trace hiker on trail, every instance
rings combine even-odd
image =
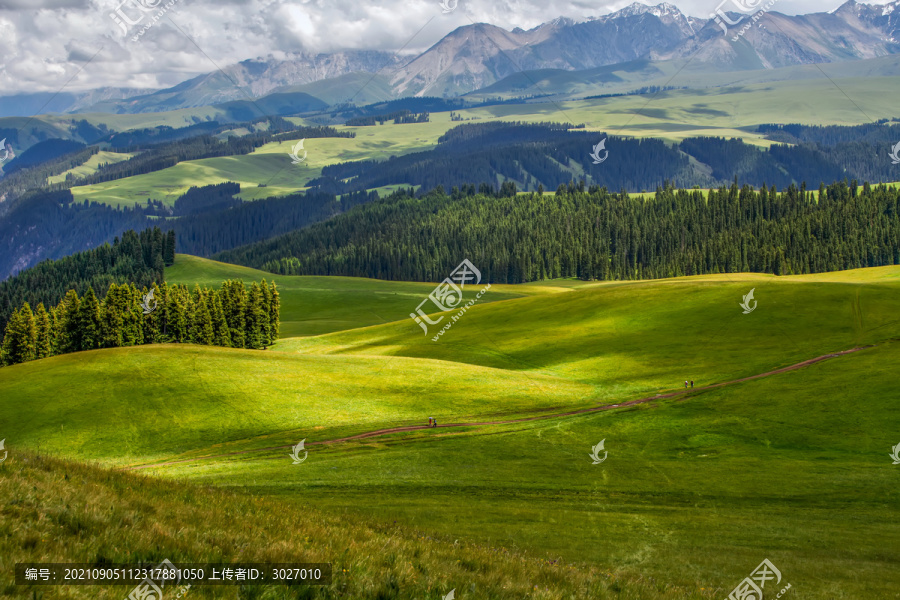
[[[686,379],[684,382],[685,389],[689,388],[688,387],[688,382]]]
[[[437,427],[437,422],[435,418],[433,427]]]
[[[694,381],[692,380],[691,379],[690,384],[691,389],[693,389],[694,385]]]

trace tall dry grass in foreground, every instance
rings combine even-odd
[[[453,588],[458,600],[479,599],[672,599],[717,597],[713,590],[681,590],[631,574],[609,573],[595,567],[562,564],[522,553],[446,539],[434,539],[393,524],[378,524],[350,514],[331,514],[297,508],[280,501],[75,463],[18,451],[0,466],[0,593],[16,598],[126,598],[132,586],[27,587],[14,585],[14,567],[17,562],[74,562],[135,563],[169,559],[175,563],[232,562],[332,562],[335,576],[331,586],[287,587],[283,586],[193,587],[186,596],[251,599],[312,598],[383,599],[440,599]]]

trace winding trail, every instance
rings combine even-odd
[[[619,404],[610,404],[564,412],[507,420],[458,423],[451,423],[437,426],[437,428],[453,428],[513,424],[596,412],[637,405],[657,400],[689,395],[696,392],[714,389],[797,370],[830,359],[861,351],[874,346],[864,346],[824,355],[792,365],[771,371],[734,380],[665,394],[657,394],[653,396],[624,402]],[[151,464],[127,467],[123,470],[139,470],[245,454],[275,450],[292,449],[292,445],[259,448]],[[433,429],[425,425],[416,425],[382,429],[341,438],[307,443],[306,446],[327,445],[388,435],[396,433]]]

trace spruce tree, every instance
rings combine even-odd
[[[76,320],[81,339],[80,350],[88,350],[100,348],[103,340],[102,335],[101,306],[92,288],[89,287],[79,306]]]
[[[37,307],[35,314],[36,339],[35,354],[35,359],[41,359],[49,357],[53,355],[53,330],[50,316],[41,302]]]
[[[245,348],[245,318],[246,290],[242,281],[238,280],[229,280],[224,282],[221,289],[223,301],[223,309],[230,331],[231,346],[237,348]]]
[[[170,342],[181,343],[187,339],[187,322],[186,303],[184,299],[187,295],[185,289],[173,286],[168,289],[168,301],[166,305],[167,331],[167,337]]]
[[[222,305],[220,294],[215,292],[210,293],[212,310],[211,313],[214,336],[213,344],[222,347],[231,347],[230,332]]]
[[[271,317],[270,313],[271,307],[271,290],[264,278],[260,286],[261,298],[261,306],[265,317],[263,325],[263,333],[265,340],[265,345],[270,344],[272,339],[271,322]]]
[[[166,298],[158,285],[154,284],[148,291],[147,287],[137,293],[140,295],[141,301],[152,290],[154,298],[157,308],[148,314],[144,314],[143,308],[138,305],[143,322],[142,323],[143,343],[151,344],[162,341],[162,330],[164,323],[164,318],[166,307]]]
[[[15,309],[8,318],[2,342],[0,345],[0,365],[5,366],[16,364],[14,357],[14,337],[19,325],[19,310]]]
[[[34,360],[37,334],[33,314],[27,301],[21,309],[15,312],[8,323],[0,353],[4,365],[12,365]]]
[[[60,353],[78,352],[81,348],[81,341],[82,337],[78,322],[78,313],[80,308],[81,302],[75,290],[69,290],[66,295],[57,307],[58,330],[57,341]]]
[[[175,261],[176,247],[175,230],[169,230],[166,236],[163,257],[166,266],[173,265]]]
[[[123,315],[121,303],[119,298],[120,292],[120,288],[115,283],[111,283],[106,295],[101,305],[101,342],[100,347],[107,348],[122,347],[123,327]]]
[[[57,308],[52,306],[49,312],[51,349],[50,356],[55,356],[61,353],[60,346],[60,331],[57,314]]]
[[[276,343],[280,335],[280,295],[275,284],[274,280],[271,285],[270,296],[269,316],[270,322],[270,335],[269,344]]]
[[[208,302],[205,293],[201,293],[200,297],[194,302],[190,332],[190,338],[192,343],[203,345],[212,345],[214,337],[212,320],[208,306]]]
[[[265,332],[268,318],[263,310],[262,295],[259,284],[255,282],[251,286],[246,305],[245,316],[245,348],[254,349],[259,349],[264,347],[267,341]]]
[[[144,343],[144,329],[143,308],[140,306],[143,299],[143,294],[132,284],[129,286],[122,286],[121,290],[122,296],[121,300],[123,315],[123,322],[122,345],[129,346],[139,345]]]

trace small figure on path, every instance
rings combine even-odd
[[[428,427],[431,427],[433,422],[433,417],[429,417],[428,420]]]
[[[688,380],[685,380],[684,383],[685,389],[689,388],[688,387]]]
[[[694,385],[694,381],[692,380],[691,379],[690,384],[691,389],[693,389]]]
[[[437,427],[437,422],[435,418],[433,427]]]

